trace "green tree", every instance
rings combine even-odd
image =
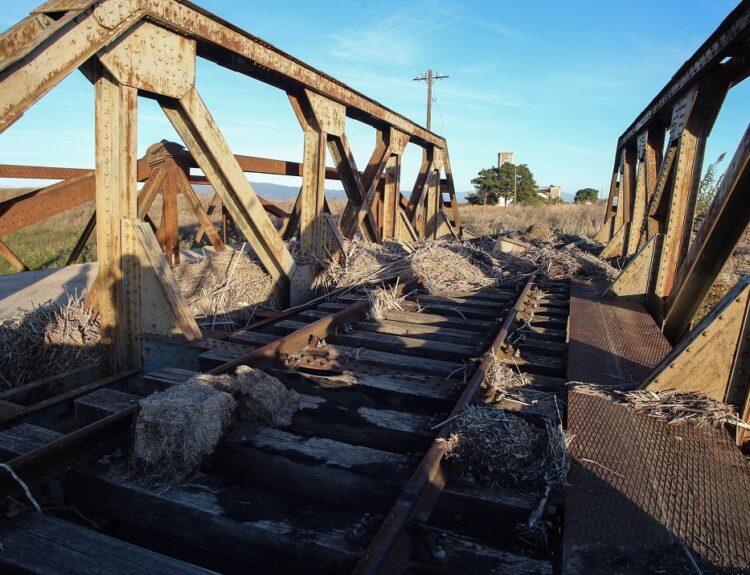
[[[526,164],[517,165],[506,163],[499,168],[495,167],[481,170],[476,178],[472,180],[475,190],[467,195],[467,202],[474,204],[484,204],[493,205],[497,204],[500,198],[511,199],[517,198],[518,202],[526,204],[539,203],[543,201],[536,193],[537,186],[532,173]]]
[[[479,172],[477,177],[472,180],[475,190],[466,195],[467,201],[472,204],[485,205],[496,205],[501,197],[501,184],[499,170],[494,168],[484,169]]]
[[[591,188],[584,188],[577,191],[575,195],[575,203],[583,203],[587,202],[596,203],[598,199],[598,190]]]
[[[708,210],[724,177],[724,173],[717,176],[717,169],[719,165],[725,158],[725,152],[719,155],[716,161],[708,166],[700,182],[696,207],[696,217],[703,217]]]

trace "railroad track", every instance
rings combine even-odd
[[[54,573],[85,557],[81,572],[130,572],[149,573],[251,572],[272,573],[386,573],[475,572],[552,573],[557,559],[555,545],[535,546],[516,536],[515,525],[526,520],[540,503],[532,495],[455,482],[443,465],[445,421],[477,399],[510,410],[537,424],[554,412],[563,418],[568,284],[533,285],[531,281],[513,288],[429,295],[414,289],[398,309],[377,320],[367,317],[369,302],[356,292],[234,333],[200,354],[201,370],[220,374],[244,362],[263,368],[300,394],[301,406],[289,428],[274,429],[238,422],[205,469],[182,485],[166,489],[147,486],[122,473],[131,421],[141,395],[184,381],[194,372],[169,367],[140,377],[128,373],[65,400],[75,405],[72,419],[60,420],[60,406],[35,410],[33,422],[21,416],[0,430],[0,453],[8,465],[34,489],[47,513],[23,513],[2,522],[0,564],[26,572]],[[487,395],[480,385],[491,360],[488,350],[530,379],[522,402]],[[0,469],[0,488],[23,499],[17,482]],[[559,519],[560,502],[549,501],[543,516],[554,526]],[[45,424],[45,413],[57,414]]]

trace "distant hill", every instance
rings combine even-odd
[[[282,185],[266,182],[251,182],[256,192],[261,196],[267,199],[278,201],[295,200],[299,192],[299,187]],[[343,190],[334,190],[326,189],[326,198],[334,200],[346,200],[346,195]],[[200,194],[211,194],[213,189],[208,186],[202,185],[196,185],[195,188]],[[574,194],[562,192],[561,194],[562,198],[565,202],[574,202]],[[465,197],[468,192],[457,192],[459,203],[466,203]],[[402,190],[402,193],[408,198],[411,192]]]
[[[257,194],[267,199],[277,201],[295,200],[299,193],[299,187],[283,185],[265,182],[250,182],[257,193]],[[325,194],[328,199],[346,199],[346,193],[342,190],[332,190],[326,189]],[[213,193],[213,189],[210,186],[202,185],[193,186],[199,194],[209,195]]]

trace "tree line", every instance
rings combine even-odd
[[[497,205],[501,198],[514,203],[529,205],[551,203],[537,193],[538,186],[533,174],[526,164],[517,165],[506,162],[501,166],[480,170],[476,178],[471,181],[475,189],[466,195],[466,199],[470,204],[481,205]],[[591,188],[584,188],[576,192],[576,203],[583,203],[588,202],[595,203],[598,199],[598,190]]]

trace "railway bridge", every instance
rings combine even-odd
[[[378,318],[364,289],[340,290],[322,297],[315,291],[313,260],[342,258],[348,241],[413,243],[444,239],[472,241],[461,222],[446,140],[313,67],[185,0],[49,0],[0,36],[0,135],[70,74],[80,72],[94,85],[96,164],[89,169],[0,164],[0,178],[56,179],[56,183],[0,201],[0,253],[22,274],[27,266],[4,237],[93,200],[96,207],[67,262],[73,265],[95,233],[99,274],[85,302],[99,314],[102,360],[0,393],[0,491],[5,517],[0,523],[0,567],[15,573],[197,573],[220,572],[422,573],[745,572],[750,568],[750,471],[746,457],[750,414],[750,279],[744,277],[697,326],[691,320],[750,221],[750,127],[739,143],[708,213],[697,229],[693,222],[706,141],[728,92],[750,74],[750,0],[743,0],[618,138],[606,216],[597,238],[604,246],[598,256],[628,262],[614,282],[551,279],[540,274],[513,277],[489,289],[432,292],[415,280],[390,286],[401,303]],[[299,394],[301,406],[289,426],[278,428],[237,423],[205,468],[182,484],[160,489],[120,473],[143,397],[180,385],[197,374],[227,374],[242,364],[262,369]],[[478,405],[505,412],[538,429],[567,429],[570,469],[564,489],[533,493],[509,486],[456,480],[445,461],[452,424]],[[247,242],[283,300],[285,309],[225,335],[200,329],[172,272],[180,260],[178,198],[184,197],[201,227],[198,236],[218,251],[227,250],[230,230]],[[198,57],[283,91],[304,135],[303,162],[246,156],[231,149],[195,84]],[[631,391],[690,394],[731,406],[739,415],[719,426],[668,425],[611,397]],[[137,110],[142,97],[156,101],[182,142],[158,142],[137,157]],[[246,176],[255,173],[301,177],[300,193],[289,211],[258,195]],[[485,382],[498,365],[512,368],[524,381],[523,400],[495,396]],[[372,127],[375,135],[370,157],[355,159],[346,135],[352,121]],[[410,194],[402,195],[401,164],[406,146],[421,147],[422,165]],[[339,180],[348,198],[340,219],[333,216],[325,197],[325,180]],[[159,227],[147,215],[158,197],[163,207]],[[193,186],[210,185],[214,194],[205,205]],[[484,446],[488,458],[503,440]]]

